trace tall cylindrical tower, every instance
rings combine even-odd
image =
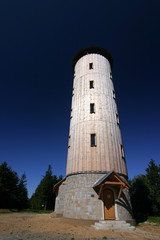
[[[62,182],[54,188],[59,189],[56,201],[56,212],[62,214],[66,217],[90,219],[106,219],[127,220],[132,218],[130,200],[127,181],[128,177],[118,115],[114,86],[113,85],[111,69],[113,65],[113,61],[111,56],[105,49],[98,47],[87,47],[78,52],[73,59],[72,65],[74,73],[74,77],[70,123],[66,177]]]
[[[111,71],[112,59],[109,53],[104,49],[95,47],[91,47],[82,50],[76,54],[73,60],[74,77],[71,112],[68,152],[67,169],[66,175],[74,174],[82,172],[106,172],[114,170],[116,172],[127,176],[127,172],[120,129],[118,113],[116,104],[116,100]]]

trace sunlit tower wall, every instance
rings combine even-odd
[[[75,56],[73,62],[74,74],[74,78],[71,113],[70,127],[68,151],[67,170],[66,175],[68,175],[83,172],[106,172],[114,170],[116,172],[127,176],[126,165],[124,155],[122,152],[123,148],[116,101],[115,92],[112,79],[111,67],[112,63],[111,56],[105,51],[101,52],[102,55],[89,51],[89,53],[81,57],[81,52]]]
[[[124,186],[127,181],[128,177],[123,146],[115,93],[112,76],[112,71],[113,61],[111,56],[105,49],[98,47],[88,47],[78,52],[73,59],[72,65],[74,73],[74,77],[70,121],[70,125],[68,147],[68,153],[66,175],[66,179],[60,187],[59,185],[58,195],[56,201],[56,212],[62,214],[66,217],[90,219],[107,219],[106,214],[105,189],[113,193],[114,216],[112,218],[117,220],[120,219],[126,220],[132,218],[128,187]],[[106,185],[107,180],[114,182],[112,184]],[[123,186],[120,195],[120,185],[119,180]],[[126,201],[124,205],[119,203]],[[127,203],[128,209],[124,207]],[[120,178],[115,180],[117,175]],[[115,181],[118,183],[114,185]]]

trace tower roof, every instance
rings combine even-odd
[[[77,52],[77,53],[74,57],[72,63],[72,67],[74,72],[74,68],[78,60],[85,55],[92,53],[100,54],[101,55],[108,59],[108,60],[110,63],[112,69],[113,65],[113,59],[110,53],[105,49],[101,47],[97,46],[91,46],[84,48]]]

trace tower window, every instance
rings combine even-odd
[[[111,71],[109,76],[112,81],[112,74]]]
[[[90,113],[95,113],[95,105],[96,104],[92,103],[90,105]]]
[[[70,146],[71,140],[71,136],[69,136],[68,145],[68,149]]]
[[[72,91],[72,97],[74,94],[74,87]]]
[[[90,81],[90,89],[93,88],[94,88],[94,86],[93,81]]]
[[[93,69],[93,63],[89,63],[89,69]]]
[[[116,99],[115,93],[114,89],[112,93],[113,95],[113,99]]]
[[[121,154],[123,159],[125,159],[124,149],[122,143],[121,145]]]
[[[71,108],[71,113],[70,118],[74,117],[73,116],[73,112]]]
[[[118,126],[119,124],[119,117],[117,113],[116,115],[116,119]]]
[[[96,140],[95,137],[96,139],[96,134],[91,134],[91,147],[97,146],[96,145]]]

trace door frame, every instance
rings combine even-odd
[[[115,216],[115,220],[118,220],[118,216],[117,205],[116,200],[117,198],[116,193],[114,188],[110,187],[105,187],[104,189],[103,187],[102,196],[102,201],[103,199],[102,203],[102,207],[103,219],[106,220],[105,218],[105,214],[104,209],[105,208],[104,203],[104,191],[107,190],[107,189],[112,191],[113,192],[114,200],[114,206]]]

